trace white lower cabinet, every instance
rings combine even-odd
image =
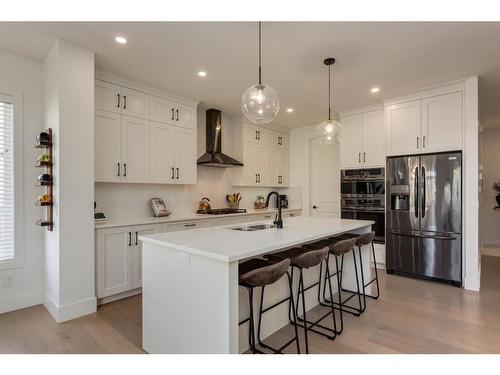
[[[97,266],[97,297],[102,298],[126,292],[141,287],[142,284],[141,245],[137,237],[144,234],[150,234],[160,232],[161,225],[143,225],[141,226],[134,226],[100,229],[97,232],[96,262]]]

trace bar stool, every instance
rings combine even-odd
[[[329,250],[328,246],[317,250],[308,250],[301,248],[293,248],[277,253],[266,255],[265,258],[277,261],[287,259],[291,262],[292,268],[291,278],[293,279],[293,271],[296,267],[299,271],[299,282],[297,294],[297,300],[296,311],[298,311],[299,301],[301,296],[303,318],[295,317],[304,324],[300,324],[295,321],[294,324],[299,326],[304,329],[305,339],[306,353],[309,353],[308,338],[308,331],[312,331],[323,335],[333,340],[337,334],[337,325],[335,316],[333,303],[329,306],[332,310],[322,316],[314,322],[307,320],[305,300],[305,291],[309,289],[314,285],[305,288],[303,274],[303,269],[307,269],[314,266],[320,265],[327,260]],[[323,320],[331,314],[333,321],[334,329],[318,324]],[[313,327],[319,327],[328,331],[332,334],[327,334],[316,329]],[[332,290],[330,280],[328,276],[331,300],[333,300]],[[326,262],[326,273],[329,277],[329,266]]]
[[[366,309],[366,297],[368,297],[377,300],[380,295],[380,291],[378,275],[376,264],[374,245],[373,241],[375,236],[375,231],[370,232],[361,234],[353,234],[349,233],[342,236],[354,236],[356,239],[356,245],[358,248],[358,252],[360,259],[361,274],[363,295],[364,303],[364,309]],[[371,249],[374,265],[375,277],[369,281],[365,284],[363,268],[363,263],[361,253],[362,246],[366,245],[371,245]],[[366,287],[375,282],[376,284],[376,295],[372,295],[366,294]],[[345,291],[352,292],[348,290],[344,289]]]
[[[290,259],[285,259],[279,262],[275,262],[265,259],[255,258],[244,262],[239,265],[239,285],[247,289],[249,297],[249,306],[250,314],[249,318],[242,321],[239,326],[249,320],[249,340],[250,348],[254,354],[259,353],[263,354],[265,353],[257,349],[255,341],[255,327],[253,305],[254,288],[261,287],[261,293],[258,323],[257,336],[258,344],[262,347],[273,351],[275,354],[280,353],[287,347],[295,341],[297,348],[297,353],[300,353],[300,349],[297,329],[296,324],[296,316],[293,297],[292,280],[291,276],[287,269],[290,267]],[[263,343],[260,337],[262,314],[282,303],[290,301],[289,314],[292,309],[292,321],[295,327],[295,337],[288,341],[284,345],[277,349]],[[289,297],[263,310],[264,291],[266,286],[274,283],[281,279],[286,273],[289,286]]]
[[[336,272],[329,275],[330,278],[337,275],[338,289],[339,296],[338,301],[328,300],[325,292],[327,280],[327,275],[325,274],[323,293],[323,300],[321,300],[320,294],[320,290],[318,290],[318,302],[325,307],[332,303],[336,309],[340,311],[341,329],[339,335],[343,329],[343,322],[342,311],[359,317],[364,311],[364,306],[362,300],[362,295],[357,264],[357,258],[354,249],[356,238],[352,236],[349,238],[345,238],[333,237],[315,242],[315,243],[303,245],[304,248],[309,249],[317,249],[327,245],[330,251],[329,253],[335,257]],[[342,299],[341,291],[349,291],[342,288],[343,271],[344,261],[344,256],[352,251],[354,264],[357,292],[351,290],[352,295],[345,299]],[[358,305],[357,307],[346,304],[357,295],[358,298]],[[322,275],[321,270],[320,271],[320,284]],[[340,258],[340,268],[339,265],[339,256]]]

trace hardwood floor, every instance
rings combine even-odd
[[[345,314],[344,333],[333,341],[313,333],[309,335],[310,353],[500,353],[500,257],[485,256],[482,265],[482,288],[480,294],[446,285],[385,274],[381,274],[381,296],[378,301],[368,300],[367,312],[358,318]],[[97,313],[58,325],[41,305],[0,315],[0,353],[143,353],[141,349],[141,296],[137,296],[100,306]],[[270,344],[278,345],[292,333],[291,326],[286,326],[265,341]],[[319,313],[323,311],[319,306],[311,314]]]

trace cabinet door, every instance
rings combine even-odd
[[[463,115],[462,92],[454,93],[428,98],[422,100],[422,147],[424,152],[435,152],[461,150],[462,146],[463,120]]]
[[[122,88],[123,101],[122,108],[122,113],[126,115],[148,120],[150,119],[149,100],[149,95],[139,91],[126,88]]]
[[[265,134],[266,136],[265,130],[264,132],[263,128],[252,125],[246,123],[245,125],[244,123],[244,141],[248,142],[263,143],[266,139]]]
[[[385,166],[386,153],[385,144],[384,110],[369,112],[363,114],[363,127],[362,131],[363,135],[363,152],[362,159],[364,166]]]
[[[267,186],[277,187],[281,186],[280,181],[283,179],[279,177],[282,170],[280,163],[282,162],[281,157],[281,150],[271,146],[267,152],[268,157],[267,158]]]
[[[141,226],[135,226],[133,229],[133,241],[134,241],[132,249],[132,289],[142,287],[142,242],[138,240],[139,236],[157,233],[159,233],[161,229],[161,225],[143,225]]]
[[[257,175],[257,186],[264,186],[271,185],[271,177],[269,174],[269,167],[268,169],[269,163],[270,155],[269,151],[270,147],[262,146],[258,145],[256,152],[255,167]]]
[[[179,105],[177,104],[175,108],[175,113],[176,125],[189,129],[196,130],[197,126],[196,117],[196,112],[195,108],[185,105]]]
[[[94,179],[98,182],[120,182],[122,178],[123,166],[121,159],[121,114],[96,109],[94,112]]]
[[[359,168],[362,164],[362,126],[363,116],[360,114],[356,114],[341,118],[342,130],[342,141],[340,142],[341,154],[341,160],[342,168]]]
[[[122,116],[122,150],[123,172],[123,182],[149,183],[150,179],[150,122],[143,119],[125,116]]]
[[[151,122],[151,182],[156,183],[164,183],[168,184],[175,183],[175,164],[174,160],[175,152],[175,143],[174,127],[170,125],[153,122]]]
[[[264,139],[267,140],[267,144],[274,147],[281,148],[288,148],[288,137],[287,135],[283,133],[266,130],[266,132],[264,135]]]
[[[244,163],[243,170],[244,177],[243,179],[244,181],[243,186],[254,186],[258,185],[258,181],[257,170],[256,166],[257,164],[258,153],[260,149],[258,145],[252,142],[245,142],[244,147]]]
[[[157,122],[164,123],[172,125],[176,123],[176,119],[175,115],[176,115],[174,107],[174,103],[166,99],[154,96],[150,96],[150,110],[151,120]]]
[[[121,113],[123,102],[122,94],[120,86],[109,83],[97,79],[95,80],[94,103],[95,109],[99,109],[116,113]]]
[[[278,153],[278,177],[279,185],[277,186],[283,187],[287,187],[289,183],[289,154],[288,149],[283,149],[285,150],[279,150]]]
[[[174,127],[175,141],[174,150],[175,148],[175,155],[174,159],[175,163],[175,182],[179,184],[196,184],[197,179],[196,148],[196,135],[195,131],[178,127]]]
[[[387,132],[387,150],[389,155],[399,155],[420,153],[422,145],[421,130],[421,101],[418,100],[399,104],[391,105],[386,108]]]
[[[124,292],[131,289],[133,284],[132,279],[132,253],[133,241],[132,237],[133,227],[120,227],[118,228],[98,229],[97,240],[97,297],[100,298]]]

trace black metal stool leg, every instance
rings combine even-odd
[[[379,285],[378,273],[377,269],[377,265],[375,255],[375,253],[373,241],[371,243],[373,260],[374,264],[375,277],[377,292],[376,296],[368,296],[374,299],[378,299],[380,294]],[[371,283],[374,281],[372,280],[370,283]],[[368,283],[367,285],[369,285]]]
[[[253,302],[253,288],[247,288],[249,296],[249,308],[250,312],[249,329],[249,340],[250,348],[255,355],[256,351],[255,344],[254,321]]]
[[[333,322],[333,327],[335,334],[338,334],[337,325],[335,315],[335,310],[333,302],[333,293],[329,268],[329,260],[327,257],[326,262],[326,275],[325,275],[328,280],[330,296],[331,306],[331,310]]]
[[[288,271],[287,274],[289,285],[290,300],[289,307],[289,311],[291,308],[293,315],[293,320],[291,320],[294,327],[295,334],[295,338],[297,350],[297,354],[300,354],[300,347],[298,331],[297,323],[296,318],[296,312],[294,308],[293,289],[293,277]]]
[[[361,310],[362,310],[363,313],[366,309],[366,287],[364,279],[364,275],[363,264],[362,258],[361,247],[362,246],[358,245],[358,253],[360,261],[361,282],[362,290],[363,306]]]
[[[341,272],[339,272],[338,256],[335,256],[336,270],[337,281],[338,289],[338,302],[340,306],[342,306],[342,302],[341,289],[342,291],[341,284]],[[343,329],[343,312],[342,307],[340,310],[339,308],[340,314],[340,329],[337,334],[339,335],[342,333]],[[332,300],[332,306],[333,304],[333,298]]]
[[[306,350],[306,354],[309,354],[308,337],[307,319],[306,315],[305,294],[304,282],[303,277],[303,271],[300,267],[299,289],[299,294],[301,289],[302,293],[302,305],[304,324],[305,344]]]
[[[363,312],[362,304],[361,291],[359,282],[358,267],[357,268],[356,254],[355,250],[353,247],[352,254],[353,252],[353,257],[355,272],[356,281],[358,300],[358,304],[359,308],[358,310],[360,314]]]

